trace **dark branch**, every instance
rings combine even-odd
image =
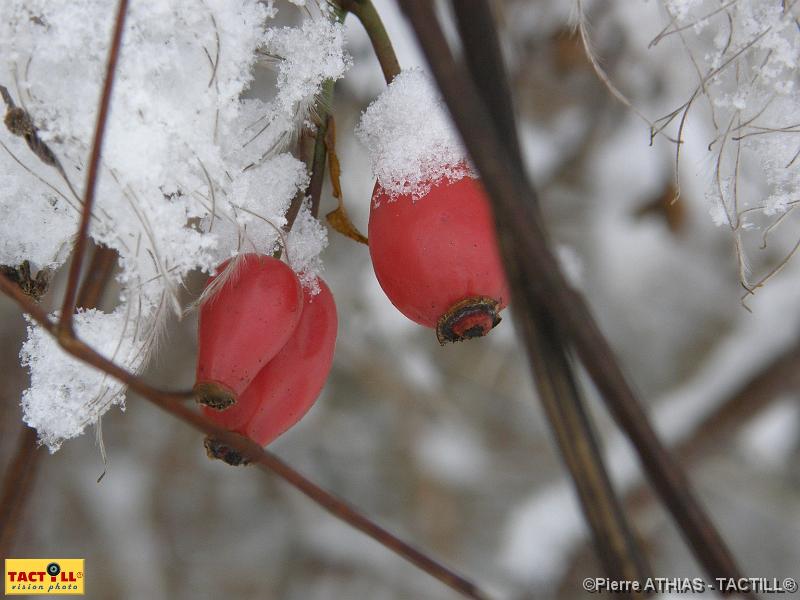
[[[564,460],[573,480],[585,516],[593,534],[598,556],[607,576],[620,580],[645,580],[650,574],[644,553],[640,550],[612,486],[603,461],[602,453],[586,408],[565,346],[539,304],[518,316],[537,390]],[[517,135],[513,103],[493,14],[488,2],[481,0],[465,3],[453,0],[452,4],[470,73],[491,115],[495,128],[519,172],[525,172]],[[509,274],[516,279],[516,287],[523,287],[522,273],[515,269]]]
[[[68,280],[62,306],[58,328],[66,335],[73,332],[73,316],[76,306],[77,294],[82,264],[88,244],[89,228],[94,202],[103,144],[117,64],[119,56],[127,11],[128,0],[120,0],[116,15],[113,36],[109,53],[104,84],[99,105],[93,142],[89,163],[84,193],[81,219],[71,261]]]
[[[561,336],[570,340],[618,424],[629,437],[650,480],[676,521],[697,558],[711,577],[739,577],[739,571],[730,553],[710,519],[694,495],[686,475],[660,442],[582,297],[568,284],[547,244],[543,228],[534,208],[537,196],[524,174],[514,167],[514,161],[498,137],[486,108],[468,77],[454,59],[431,3],[411,0],[399,0],[411,21],[451,113],[492,200],[501,248],[507,271],[524,273],[524,278],[511,277],[512,282],[524,281],[524,285],[512,285],[512,299],[519,313],[532,313],[535,306],[541,305]]]

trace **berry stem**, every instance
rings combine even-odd
[[[318,217],[321,200],[321,193],[324,182],[327,159],[327,150],[325,142],[325,137],[327,134],[330,116],[326,114],[323,121],[319,126],[316,134],[312,159],[311,175],[309,184],[305,194],[310,200],[310,212],[315,218]],[[324,90],[323,95],[328,91],[328,96],[332,98],[333,83],[330,82],[330,91]]]
[[[391,41],[380,17],[371,0],[340,0],[339,4],[342,8],[356,16],[361,23],[368,35],[384,76],[387,85],[400,73],[401,69]]]

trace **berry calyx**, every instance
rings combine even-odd
[[[458,302],[439,318],[436,327],[437,340],[443,345],[448,342],[461,341],[487,335],[501,320],[498,314],[501,308],[499,302],[491,298],[483,297],[471,297]]]
[[[232,466],[245,466],[250,462],[242,456],[242,454],[224,443],[207,436],[204,441],[204,446],[209,458],[221,460]]]
[[[369,224],[369,248],[376,277],[390,301],[406,316],[417,323],[436,330],[438,340],[442,344],[484,336],[501,321],[498,314],[508,303],[510,295],[501,260],[488,199],[479,181],[468,176],[456,181],[442,180],[434,184],[426,195],[416,200],[409,195],[391,196],[377,183],[373,192]]]
[[[256,254],[246,254],[230,267],[233,271],[226,271],[230,260],[219,266],[219,274],[209,279],[207,286],[218,285],[219,289],[201,305],[198,328],[198,356],[196,382],[194,389],[197,401],[216,410],[223,410],[233,405],[266,363],[270,361],[286,344],[300,320],[303,304],[303,293],[298,278],[288,265],[274,258]]]

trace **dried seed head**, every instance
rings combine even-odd
[[[39,302],[49,287],[50,271],[45,269],[40,270],[35,276],[32,276],[29,261],[26,260],[17,267],[13,267],[5,265],[0,265],[0,272],[19,286],[23,293],[32,298],[34,301]]]
[[[34,126],[30,117],[26,111],[20,107],[14,107],[8,108],[4,120],[5,125],[10,132],[17,136],[24,137],[32,135],[35,131]]]
[[[232,466],[246,466],[249,462],[240,453],[224,443],[209,437],[205,437],[204,444],[209,458],[221,460]]]

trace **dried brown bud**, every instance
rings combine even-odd
[[[4,121],[5,125],[10,132],[17,136],[24,137],[29,136],[34,133],[35,129],[30,117],[26,111],[20,107],[15,106],[7,110]]]

